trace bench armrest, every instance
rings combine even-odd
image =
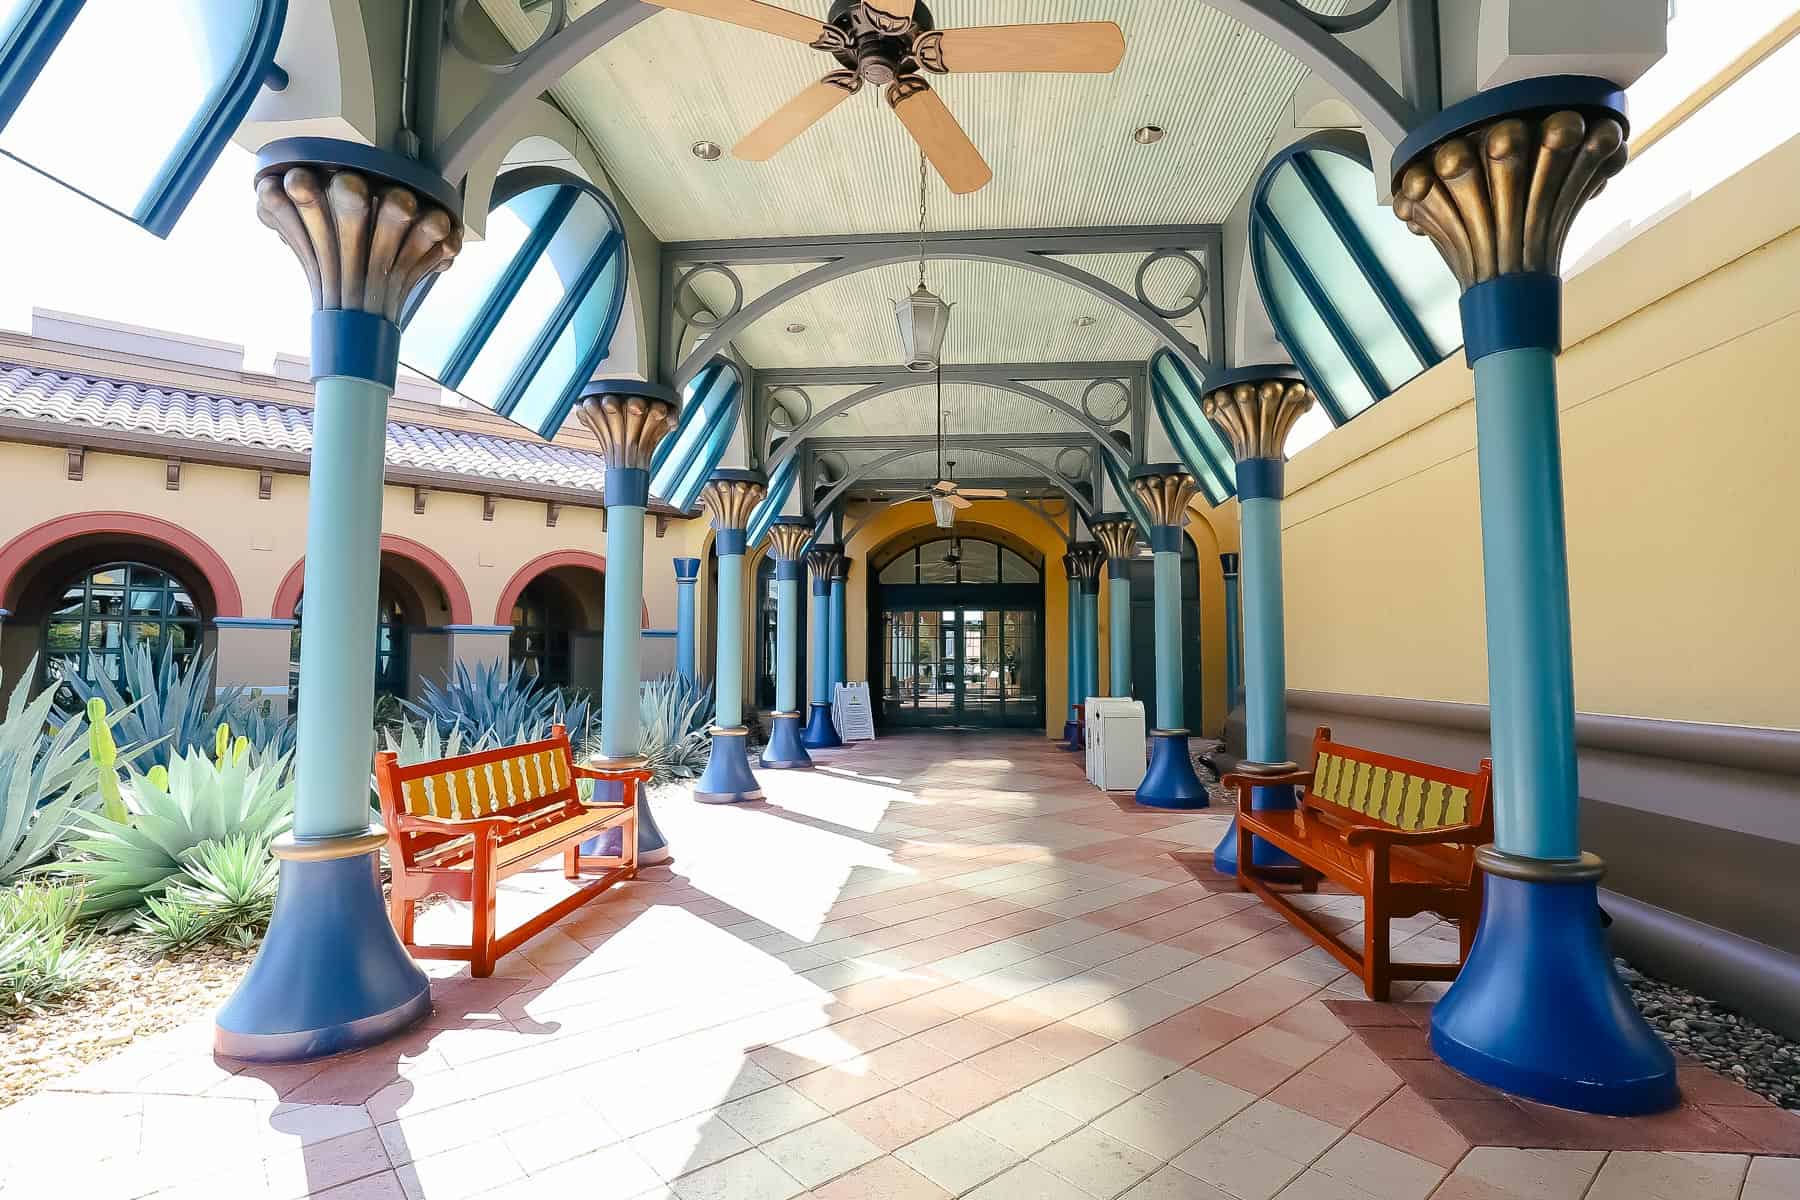
[[[519,823],[515,818],[503,815],[465,818],[430,818],[407,814],[403,814],[398,817],[397,828],[398,832],[440,832],[458,835],[479,834],[489,831],[500,831]]]
[[[1382,844],[1393,846],[1444,844],[1480,844],[1491,839],[1491,835],[1478,825],[1457,825],[1428,830],[1410,831],[1381,826],[1352,826],[1344,834],[1346,844],[1353,847],[1369,844]]]
[[[1238,797],[1237,809],[1244,814],[1250,812],[1255,787],[1306,784],[1309,789],[1314,773],[1310,771],[1297,771],[1268,776],[1233,773],[1224,774],[1220,785],[1236,790]]]
[[[578,764],[573,767],[575,777],[608,782],[635,782],[640,784],[647,783],[654,773],[647,768],[611,771]]]

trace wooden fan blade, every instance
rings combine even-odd
[[[923,499],[930,499],[930,493],[920,493],[920,494],[903,497],[892,501],[888,505],[889,508]]]
[[[1007,492],[1002,489],[962,488],[959,494],[970,499],[997,499],[1007,497]]]
[[[992,171],[965,132],[935,91],[915,76],[907,76],[890,87],[887,99],[898,117],[953,193],[964,194],[976,191],[992,180]]]
[[[946,479],[941,479],[931,486],[933,491],[943,492],[947,493],[957,491],[957,486],[954,481]]]
[[[677,10],[747,28],[755,29],[809,45],[825,36],[825,26],[817,19],[753,0],[645,0],[656,7]]]
[[[1108,21],[1083,22],[968,28],[943,31],[934,51],[923,45],[920,51],[926,62],[936,61],[945,72],[1112,72],[1121,62],[1126,46],[1120,26]],[[927,34],[920,41],[938,36]]]
[[[972,503],[961,495],[953,493],[944,498],[954,507],[959,510],[965,510],[972,507]]]
[[[863,0],[863,8],[874,26],[881,31],[893,34],[905,32],[911,24],[917,0]]]
[[[836,72],[805,89],[740,140],[732,151],[736,158],[751,161],[766,161],[828,114],[857,90],[859,83],[849,72]]]

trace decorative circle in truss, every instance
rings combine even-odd
[[[1131,400],[1131,390],[1124,381],[1117,379],[1098,379],[1089,383],[1083,393],[1081,401],[1082,409],[1090,419],[1103,426],[1112,426],[1122,421],[1130,410]]]
[[[1055,459],[1055,468],[1062,477],[1071,481],[1082,481],[1089,477],[1092,465],[1090,455],[1085,448],[1074,446],[1067,446],[1058,452]]]
[[[459,54],[482,69],[499,74],[512,71],[559,33],[567,23],[566,0],[547,0],[548,13],[542,28],[533,41],[513,54],[496,58],[488,57],[464,36],[463,23],[468,11],[477,0],[454,0],[445,19],[445,31],[449,41]]]
[[[784,432],[790,432],[804,425],[811,419],[813,407],[810,395],[803,388],[792,385],[780,385],[770,389],[768,396],[770,407],[768,422],[772,429]]]
[[[1136,299],[1162,318],[1172,320],[1187,316],[1199,308],[1207,292],[1208,282],[1206,266],[1189,250],[1166,248],[1154,251],[1145,257],[1137,270],[1135,284]],[[1166,307],[1152,300],[1147,294],[1146,283],[1151,271],[1159,262],[1181,260],[1191,265],[1194,273],[1193,281],[1182,294],[1184,298],[1181,303],[1173,307]]]
[[[847,460],[841,453],[831,450],[818,452],[814,460],[820,483],[834,485],[847,477],[850,471],[850,466]]]
[[[742,281],[725,264],[707,263],[698,265],[683,275],[676,285],[673,301],[678,310],[685,294],[696,307],[695,313],[687,318],[688,327],[705,331],[714,329],[737,314],[743,306],[744,295]],[[695,277],[706,274],[720,275],[729,282],[733,290],[733,297],[729,309],[722,314],[716,314],[699,295],[690,289]]]

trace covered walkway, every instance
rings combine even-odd
[[[1358,981],[1227,880],[1172,857],[1212,848],[1227,822],[1221,813],[1127,811],[1082,781],[1075,757],[1032,735],[913,734],[822,755],[819,772],[759,772],[768,802],[706,809],[674,792],[656,801],[678,860],[575,914],[476,982],[457,964],[432,964],[434,1012],[424,1027],[359,1055],[265,1067],[209,1059],[210,1020],[145,1043],[0,1113],[0,1196],[459,1200],[463,1197],[883,1198],[1211,1200],[1567,1200],[1662,1196],[1693,1200],[1775,1200],[1800,1194],[1800,1159],[1756,1156],[1800,1152],[1800,1119],[1684,1064],[1682,1109],[1628,1123],[1502,1100],[1429,1060],[1413,1007],[1363,1003]],[[1426,917],[1396,924],[1409,957],[1453,956],[1455,931]],[[515,898],[565,885],[554,866],[514,881]],[[1315,900],[1353,928],[1361,900],[1322,895]],[[1395,998],[1426,1000],[1444,985],[1421,984]],[[461,919],[445,906],[420,922]]]

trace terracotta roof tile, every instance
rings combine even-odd
[[[88,377],[0,363],[0,415],[103,429],[134,431],[224,444],[308,454],[311,448],[311,409],[299,407],[158,388],[128,381]],[[534,484],[600,490],[604,480],[604,462],[598,454],[559,446],[390,420],[387,426],[386,462],[394,466]]]

